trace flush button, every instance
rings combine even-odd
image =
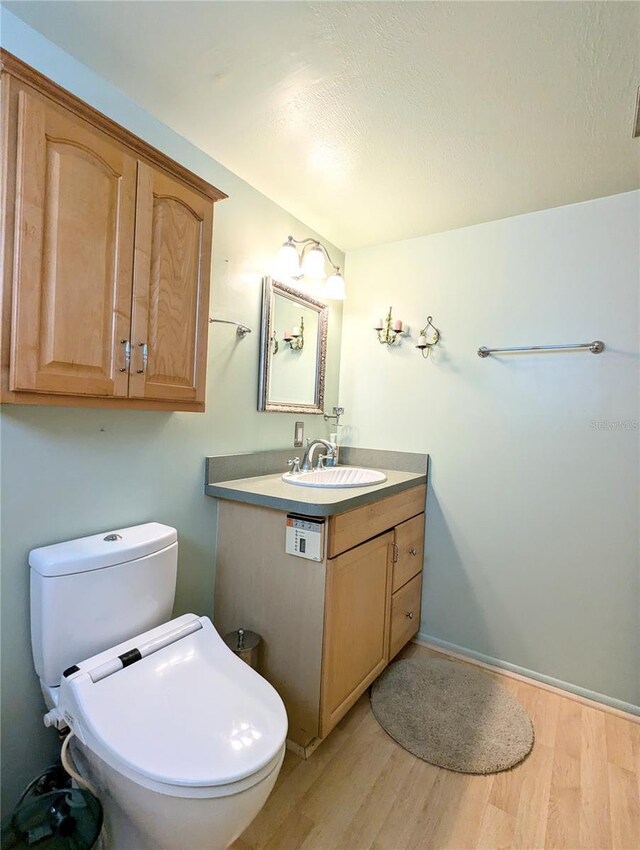
[[[122,539],[122,536],[116,533],[112,533],[114,534],[109,534],[104,537],[103,540],[109,542],[117,541]]]

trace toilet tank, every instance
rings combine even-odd
[[[32,550],[29,557],[31,581],[31,639],[35,668],[44,685],[58,686],[65,669],[82,660],[158,625],[170,619],[174,602],[177,568],[177,531],[170,527],[154,522],[112,531]]]

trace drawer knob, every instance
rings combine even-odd
[[[406,612],[406,618],[410,619],[414,619],[413,618],[414,615],[412,611],[408,611],[410,612]]]
[[[410,555],[415,556],[417,555],[417,550],[414,548],[410,548],[409,551]]]

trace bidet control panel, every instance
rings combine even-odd
[[[289,514],[286,521],[286,535],[285,550],[287,554],[316,561],[322,561],[324,556],[324,542],[325,520],[321,518],[307,517]]]

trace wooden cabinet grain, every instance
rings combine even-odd
[[[320,737],[324,737],[389,662],[389,618],[393,533],[389,531],[328,561],[325,597],[325,614]]]
[[[213,206],[222,193],[4,51],[2,57],[2,223],[0,243],[2,274],[2,402],[104,406],[200,411],[204,409]]]
[[[107,136],[56,107],[35,92],[23,88],[18,97],[16,180],[16,223],[14,249],[14,312],[12,332],[10,390],[127,397],[128,383],[121,340],[129,337],[137,159]]]
[[[136,214],[132,330],[132,367],[128,394],[135,398],[204,402],[206,367],[206,337],[208,326],[208,303],[213,211],[211,203],[176,180],[144,163],[139,163]]]
[[[425,484],[405,490],[381,500],[331,517],[329,524],[328,543],[328,557],[333,558],[338,554],[397,525],[407,519],[424,512],[426,493]]]
[[[421,607],[422,581],[422,573],[420,572],[393,594],[391,604],[391,616],[389,650],[389,661],[393,658],[400,650],[417,632],[419,628]]]
[[[424,514],[422,513],[396,526],[394,542],[395,546],[392,588],[392,592],[394,593],[422,570],[424,557]]]

